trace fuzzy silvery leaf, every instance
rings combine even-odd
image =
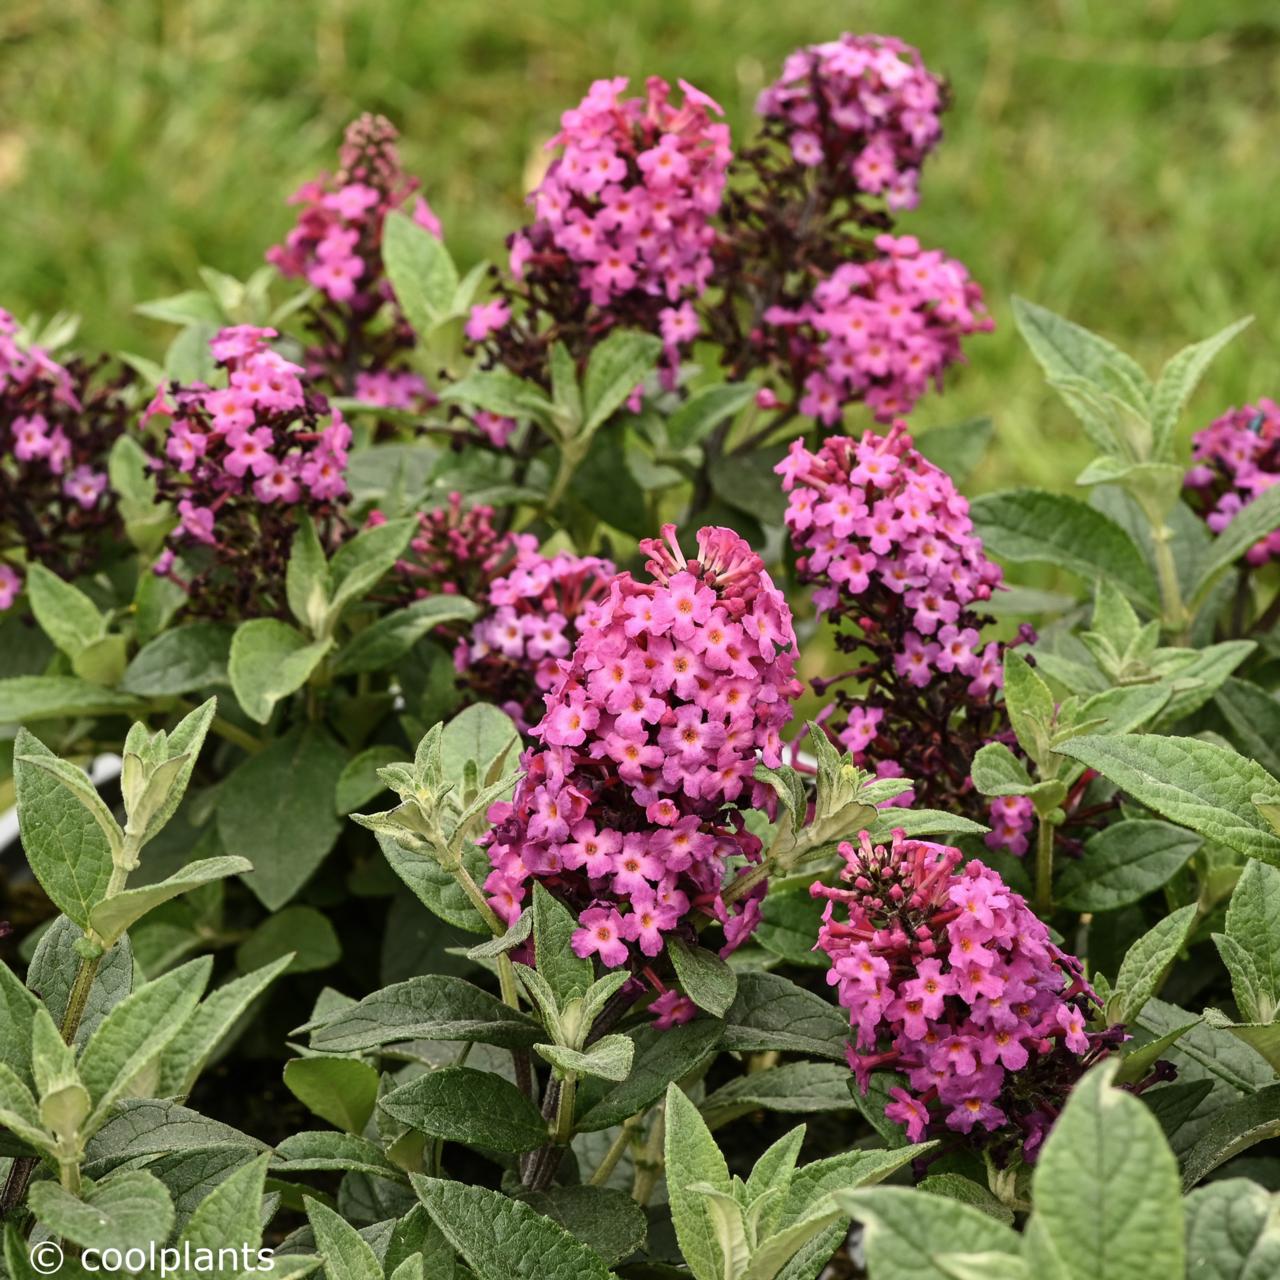
[[[401,309],[420,338],[424,339],[438,326],[451,316],[459,285],[457,270],[447,249],[441,240],[402,211],[394,210],[387,215],[384,225],[382,249],[383,264]]]
[[[245,714],[260,724],[266,724],[277,702],[295,692],[305,684],[333,644],[331,636],[309,642],[303,634],[287,624],[272,618],[258,618],[242,623],[237,629],[231,643],[228,672],[231,687]]]
[[[1215,1181],[1191,1191],[1184,1200],[1187,1232],[1187,1274],[1200,1280],[1265,1280],[1280,1273],[1280,1196],[1243,1177]]]
[[[243,877],[245,883],[269,911],[283,907],[312,875],[336,841],[342,827],[335,813],[334,793],[346,761],[346,753],[324,730],[311,725],[292,731],[238,765],[221,786],[217,800],[217,827],[226,854],[249,857],[255,869]],[[274,851],[271,858],[257,857],[264,848]]]
[[[1256,979],[1259,999],[1257,1011],[1249,1017],[1251,1021],[1270,1022],[1280,1007],[1280,869],[1251,859],[1246,865],[1234,890],[1227,910],[1225,929],[1226,936],[1249,956]]]
[[[1238,334],[1252,323],[1253,316],[1248,316],[1226,327],[1210,338],[1185,347],[1168,360],[1158,378],[1151,398],[1151,418],[1155,457],[1166,456],[1171,446],[1178,419],[1206,370],[1222,349]]]
[[[377,1104],[382,1111],[419,1132],[435,1137],[498,1151],[521,1152],[533,1150],[549,1141],[547,1124],[534,1104],[514,1085],[499,1075],[466,1067],[447,1067],[421,1076],[383,1096]]]
[[[1229,677],[1220,686],[1214,696],[1214,707],[1226,720],[1230,735],[1238,749],[1255,760],[1273,776],[1280,776],[1280,700],[1254,683]]]
[[[1212,543],[1209,553],[1198,564],[1199,575],[1191,596],[1190,607],[1193,613],[1206,602],[1220,577],[1255,543],[1280,527],[1280,494],[1274,485],[1243,507]]]
[[[690,945],[673,934],[667,941],[667,950],[684,993],[699,1007],[716,1017],[723,1017],[732,1005],[737,994],[738,978],[733,969],[715,953],[704,948]]]
[[[1139,819],[1110,824],[1086,840],[1082,857],[1066,864],[1056,882],[1055,896],[1062,906],[1078,911],[1107,911],[1131,904],[1168,882],[1198,850],[1203,842],[1197,834],[1162,821]]]
[[[656,335],[616,328],[596,346],[590,355],[582,386],[584,420],[580,434],[588,436],[600,427],[627,399],[653,368],[661,351],[661,341]]]
[[[843,1062],[849,1031],[848,1021],[840,1011],[821,997],[776,974],[747,972],[739,975],[737,997],[725,1016],[721,1045],[726,1049],[753,1052],[775,1050],[801,1053]]]
[[[837,1192],[835,1198],[840,1207],[865,1227],[865,1249],[870,1272],[877,1280],[951,1280],[939,1264],[940,1256],[980,1252],[1016,1256],[1020,1249],[1018,1236],[1011,1229],[980,1210],[948,1198],[899,1187],[878,1187],[864,1190]]]
[[[30,1048],[33,1020],[39,1003],[34,995],[19,980],[4,962],[0,960],[0,1064],[9,1068],[27,1087],[34,1081],[30,1070]],[[78,969],[79,958],[71,953]],[[42,989],[33,982],[33,987],[38,993]],[[50,931],[58,929],[56,920]],[[68,988],[74,975],[66,980]]]
[[[666,1174],[673,1223],[683,1256],[696,1280],[721,1280],[726,1272],[716,1215],[705,1193],[694,1189],[695,1184],[705,1184],[714,1192],[731,1196],[730,1176],[725,1160],[695,1105],[676,1084],[672,1083],[667,1089],[664,1145]]]
[[[478,1280],[610,1280],[611,1274],[601,1258],[557,1223],[537,1212],[532,1206],[488,1189],[414,1174],[411,1178],[414,1189],[441,1230]]]
[[[659,1033],[650,1025],[628,1033],[636,1047],[629,1075],[579,1116],[575,1126],[578,1132],[592,1132],[612,1127],[645,1110],[662,1096],[669,1084],[696,1070],[713,1055],[724,1025],[717,1019],[699,1018]]]
[[[327,626],[331,626],[346,605],[362,598],[395,564],[404,551],[418,526],[417,518],[407,517],[363,529],[340,546],[328,564],[332,588]]]
[[[199,887],[231,876],[250,872],[253,866],[246,858],[224,856],[194,861],[166,880],[135,889],[127,889],[97,904],[90,913],[90,926],[105,946],[110,946],[133,924],[159,905]]]
[[[271,1168],[274,1173],[286,1176],[293,1173],[319,1171],[358,1171],[372,1176],[394,1180],[404,1178],[403,1173],[392,1164],[379,1144],[368,1139],[348,1133],[329,1130],[316,1130],[293,1133],[277,1144]]]
[[[614,1082],[625,1080],[631,1069],[634,1053],[634,1044],[626,1035],[612,1034],[603,1037],[584,1049],[578,1050],[555,1044],[534,1044],[534,1050],[556,1068],[559,1075],[587,1075]]]
[[[356,1135],[362,1133],[372,1113],[378,1095],[379,1077],[376,1070],[358,1058],[316,1056],[293,1059],[286,1064],[283,1075],[285,1085],[295,1097],[314,1114],[349,1134]]]
[[[1186,943],[1197,917],[1197,906],[1193,903],[1178,909],[1161,920],[1149,931],[1132,944],[1120,965],[1111,996],[1107,1003],[1106,1017],[1111,1025],[1130,1023],[1140,1013],[1147,1000],[1155,993],[1178,954]]]
[[[303,1197],[306,1213],[314,1234],[317,1249],[324,1259],[325,1273],[329,1280],[384,1280],[383,1269],[373,1250],[357,1230],[333,1209],[310,1197]]]
[[[190,1014],[177,1033],[164,1049],[161,1061],[158,1091],[163,1097],[185,1097],[193,1087],[200,1071],[252,1004],[289,965],[291,957],[286,955],[252,972],[224,983],[208,994]]]
[[[538,973],[546,982],[558,1007],[563,1009],[570,1000],[585,995],[593,980],[593,968],[591,962],[576,955],[571,945],[571,937],[578,927],[576,918],[540,884],[534,881],[532,910],[535,963]]]
[[[507,1047],[529,1047],[542,1036],[542,1027],[528,1016],[508,1007],[495,997],[461,978],[443,975],[426,975],[387,987],[350,1006],[297,1030],[311,1032],[311,1047],[317,1051],[339,1053],[363,1050],[408,1040],[449,1041],[472,1041]]]
[[[420,639],[442,624],[472,620],[478,611],[473,603],[460,596],[443,595],[424,598],[402,608],[386,614],[359,632],[338,651],[333,660],[332,667],[335,676],[387,669],[404,657]]]
[[[30,1190],[29,1205],[41,1223],[63,1238],[80,1246],[101,1252],[108,1249],[123,1251],[166,1243],[174,1218],[173,1204],[167,1189],[154,1175],[144,1170],[117,1171],[99,1182],[86,1184],[77,1197],[54,1182],[37,1182]]]
[[[735,415],[751,401],[758,389],[751,383],[719,383],[695,390],[674,411],[666,421],[666,431],[671,450],[677,452],[700,442],[723,422]]]
[[[200,1202],[188,1220],[177,1241],[179,1247],[189,1243],[192,1256],[198,1249],[211,1249],[216,1254],[220,1248],[239,1248],[247,1245],[252,1252],[261,1245],[263,1227],[262,1212],[265,1179],[270,1155],[266,1152],[236,1169],[215,1186]],[[198,1280],[203,1273],[193,1267],[190,1271],[179,1272],[180,1280]]]
[[[583,1185],[556,1187],[544,1192],[520,1192],[520,1198],[544,1216],[558,1223],[597,1254],[609,1266],[615,1265],[645,1245],[648,1223],[644,1210],[627,1193],[611,1188]]]
[[[1193,1187],[1219,1166],[1249,1148],[1280,1135],[1280,1084],[1273,1084],[1217,1113],[1206,1130],[1184,1158],[1182,1169],[1182,1186],[1184,1190]]]
[[[58,649],[73,658],[106,635],[106,620],[93,602],[80,590],[51,571],[36,560],[27,566],[26,588],[32,611],[38,623]]]
[[[302,518],[294,535],[286,568],[285,583],[287,601],[295,620],[314,637],[322,632],[328,610],[331,585],[328,564],[313,521],[308,514]]]
[[[855,1109],[848,1088],[849,1073],[847,1067],[833,1063],[792,1062],[735,1077],[707,1096],[699,1107],[710,1128],[714,1129],[744,1115],[763,1109],[783,1113],[810,1114],[825,1112],[847,1112]]]
[[[1258,764],[1226,748],[1189,738],[1123,734],[1114,736],[1090,735],[1060,745],[1059,751],[1096,770],[1139,801],[1166,818],[1247,855],[1280,864],[1280,837],[1269,831],[1251,800],[1260,790],[1280,791],[1280,785]]]
[[[196,622],[167,631],[147,642],[132,659],[120,683],[120,690],[146,697],[178,696],[210,686],[227,684],[229,679],[227,671],[233,628],[222,623]]]
[[[439,393],[441,401],[448,403],[461,403],[505,417],[520,419],[529,418],[550,429],[557,420],[555,406],[534,382],[523,379],[502,367],[489,370],[475,371],[450,384]]]

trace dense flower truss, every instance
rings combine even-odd
[[[365,114],[348,126],[335,175],[324,174],[303,184],[290,200],[300,211],[283,244],[271,247],[265,256],[284,276],[307,280],[320,297],[308,314],[317,342],[308,351],[308,373],[337,392],[390,408],[420,409],[432,401],[422,377],[392,362],[415,342],[412,331],[396,309],[389,323],[377,326],[370,322],[394,296],[382,268],[381,244],[384,221],[391,210],[404,209],[422,226],[439,238],[441,225],[419,190],[419,182],[403,173],[396,146],[397,131],[384,117]]]
[[[864,193],[882,196],[891,210],[916,207],[920,166],[941,137],[940,115],[946,104],[944,84],[926,69],[917,50],[893,37],[843,35],[837,40],[798,49],[787,57],[780,78],[761,93],[756,110],[785,139],[797,164],[826,170],[837,184],[845,183]]]
[[[1241,509],[1280,480],[1280,406],[1265,397],[1256,404],[1230,410],[1193,438],[1193,465],[1184,480],[1214,533],[1221,533]],[[1245,553],[1248,564],[1258,566],[1280,556],[1280,529],[1259,540]]]
[[[579,105],[563,114],[560,130],[548,145],[561,151],[530,198],[535,213],[531,224],[511,239],[510,267],[525,305],[513,319],[513,294],[475,308],[467,334],[474,342],[489,340],[502,361],[521,372],[538,372],[546,342],[564,338],[575,353],[617,323],[660,331],[674,365],[677,351],[698,336],[699,320],[689,300],[701,294],[711,277],[716,233],[711,223],[721,204],[731,152],[728,126],[712,118],[723,114],[716,102],[681,80],[682,102],[675,104],[669,83],[651,76],[644,97],[625,97],[626,77],[596,81]]]
[[[999,698],[1002,676],[1002,646],[980,636],[989,619],[977,611],[1002,581],[999,567],[987,559],[969,518],[967,502],[947,475],[915,450],[905,423],[897,421],[884,436],[868,431],[859,441],[845,436],[828,437],[815,453],[797,439],[777,469],[789,498],[786,516],[801,579],[813,585],[814,605],[840,627],[836,639],[840,651],[856,655],[860,665],[834,678],[814,682],[819,691],[836,688],[834,734],[856,760],[884,774],[912,777],[920,803],[983,812],[983,803],[968,781],[969,762],[979,746],[997,737],[1015,747]],[[1024,853],[1031,821],[1030,806],[997,800],[991,807],[992,843]]]
[[[100,536],[117,525],[116,500],[108,484],[106,465],[111,444],[126,430],[128,408],[120,393],[127,378],[103,378],[100,364],[88,365],[76,360],[65,367],[40,348],[20,344],[18,325],[8,312],[0,308],[0,611],[10,609],[24,582],[20,566],[4,557],[37,560],[68,578],[88,570],[114,540]]]
[[[766,342],[799,391],[799,411],[829,426],[839,421],[847,403],[865,402],[881,422],[910,411],[932,383],[940,388],[945,369],[963,359],[960,338],[993,328],[979,288],[962,264],[936,250],[922,250],[915,237],[883,234],[874,239],[878,256],[866,261],[845,263],[815,283],[808,298],[798,306],[774,305],[765,310]]]
[[[843,888],[813,884],[812,894],[829,899],[817,945],[832,961],[828,976],[857,1033],[847,1052],[863,1093],[874,1070],[903,1072],[908,1086],[891,1088],[886,1116],[904,1126],[911,1142],[945,1130],[1017,1137],[1027,1157],[1033,1157],[1076,1079],[1122,1035],[1118,1028],[1104,1033],[1086,1031],[1089,1004],[1098,1002],[1077,961],[1052,944],[1047,928],[997,874],[975,860],[963,865],[959,849],[907,838],[895,830],[890,846],[874,845],[865,831],[857,845],[841,843]],[[837,918],[838,903],[848,916]]]
[[[728,908],[721,891],[730,860],[759,858],[760,843],[743,825],[746,806],[767,806],[771,792],[752,777],[758,759],[775,766],[781,760],[781,733],[801,688],[793,673],[796,646],[789,608],[754,551],[732,530],[708,527],[698,531],[698,559],[686,561],[670,525],[663,538],[643,542],[651,582],[623,573],[578,617],[579,638],[546,702],[546,714],[533,733],[542,745],[528,750],[513,801],[494,805],[488,851],[493,869],[485,886],[494,909],[507,921],[517,917],[534,878],[578,912],[580,928],[572,940],[577,955],[598,955],[605,965],[646,967],[674,930],[691,937],[695,913],[723,923],[728,951],[741,942],[759,920],[758,896],[746,895]],[[679,997],[666,992],[660,1014],[680,1016]]]
[[[276,331],[240,325],[220,331],[210,343],[211,353],[228,376],[225,387],[174,384],[160,388],[144,416],[144,425],[157,418],[165,422],[159,485],[161,496],[174,502],[178,520],[155,570],[185,585],[193,612],[242,616],[282,611],[284,569],[299,513],[308,512],[327,528],[335,520],[335,503],[347,494],[345,476],[351,432],[341,415],[305,385],[301,368],[282,357],[268,345]],[[174,565],[180,551],[184,563]]]
[[[568,658],[587,619],[588,608],[605,597],[618,571],[609,560],[563,552],[548,556],[541,553],[528,535],[522,535],[514,563],[490,584],[482,602],[487,611],[455,649],[455,666],[470,692],[503,707],[525,733],[543,717],[545,696],[559,681],[562,660]]]

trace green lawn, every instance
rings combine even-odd
[[[243,275],[290,222],[283,197],[330,158],[345,121],[363,108],[385,112],[403,129],[405,161],[420,175],[461,260],[492,256],[520,217],[524,177],[559,115],[597,75],[683,75],[724,102],[737,133],[750,128],[753,99],[791,47],[851,29],[895,33],[914,43],[955,88],[946,141],[926,168],[923,203],[903,227],[963,258],[986,288],[999,330],[971,343],[972,364],[915,415],[921,426],[989,412],[998,423],[997,450],[976,479],[977,487],[1016,480],[1063,486],[1080,452],[1070,418],[1046,394],[1010,323],[1009,296],[1017,291],[1105,332],[1148,362],[1248,311],[1260,321],[1214,369],[1193,406],[1200,420],[1241,399],[1280,391],[1271,358],[1280,291],[1280,152],[1280,14],[1273,0],[886,0],[876,3],[776,0],[485,0],[8,0],[0,9],[0,303],[22,316],[62,308],[81,312],[86,343],[155,353],[165,330],[131,313],[134,302],[188,286],[201,261]]]

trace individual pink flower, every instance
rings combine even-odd
[[[0,612],[4,612],[11,608],[22,589],[22,577],[14,567],[6,563],[0,562]]]
[[[597,954],[606,966],[615,967],[625,962],[628,954],[627,947],[621,939],[622,921],[616,910],[601,907],[588,910],[582,913],[579,920],[580,928],[572,934],[571,945],[575,954],[582,958]]]

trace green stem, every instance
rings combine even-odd
[[[656,1111],[652,1129],[643,1151],[636,1161],[636,1172],[631,1196],[642,1208],[647,1206],[652,1196],[664,1167],[665,1107],[660,1105]]]
[[[1037,838],[1035,894],[1035,908],[1041,918],[1047,920],[1052,910],[1052,885],[1054,842],[1055,826],[1044,816],[1038,818]]]
[[[633,1116],[626,1120],[596,1169],[589,1180],[589,1185],[598,1186],[605,1185],[625,1152],[640,1121],[640,1116]]]
[[[553,1135],[553,1142],[560,1144],[566,1144],[572,1139],[574,1118],[577,1077],[572,1074],[566,1074],[561,1084],[557,1103],[556,1120]]]
[[[1166,523],[1153,524],[1152,533],[1156,565],[1165,623],[1168,628],[1181,633],[1188,623],[1186,607],[1182,597],[1176,562],[1171,546],[1173,531]]]
[[[547,497],[545,509],[548,513],[554,511],[564,496],[569,484],[581,461],[579,449],[574,442],[566,442],[561,446],[559,462],[555,478]]]

